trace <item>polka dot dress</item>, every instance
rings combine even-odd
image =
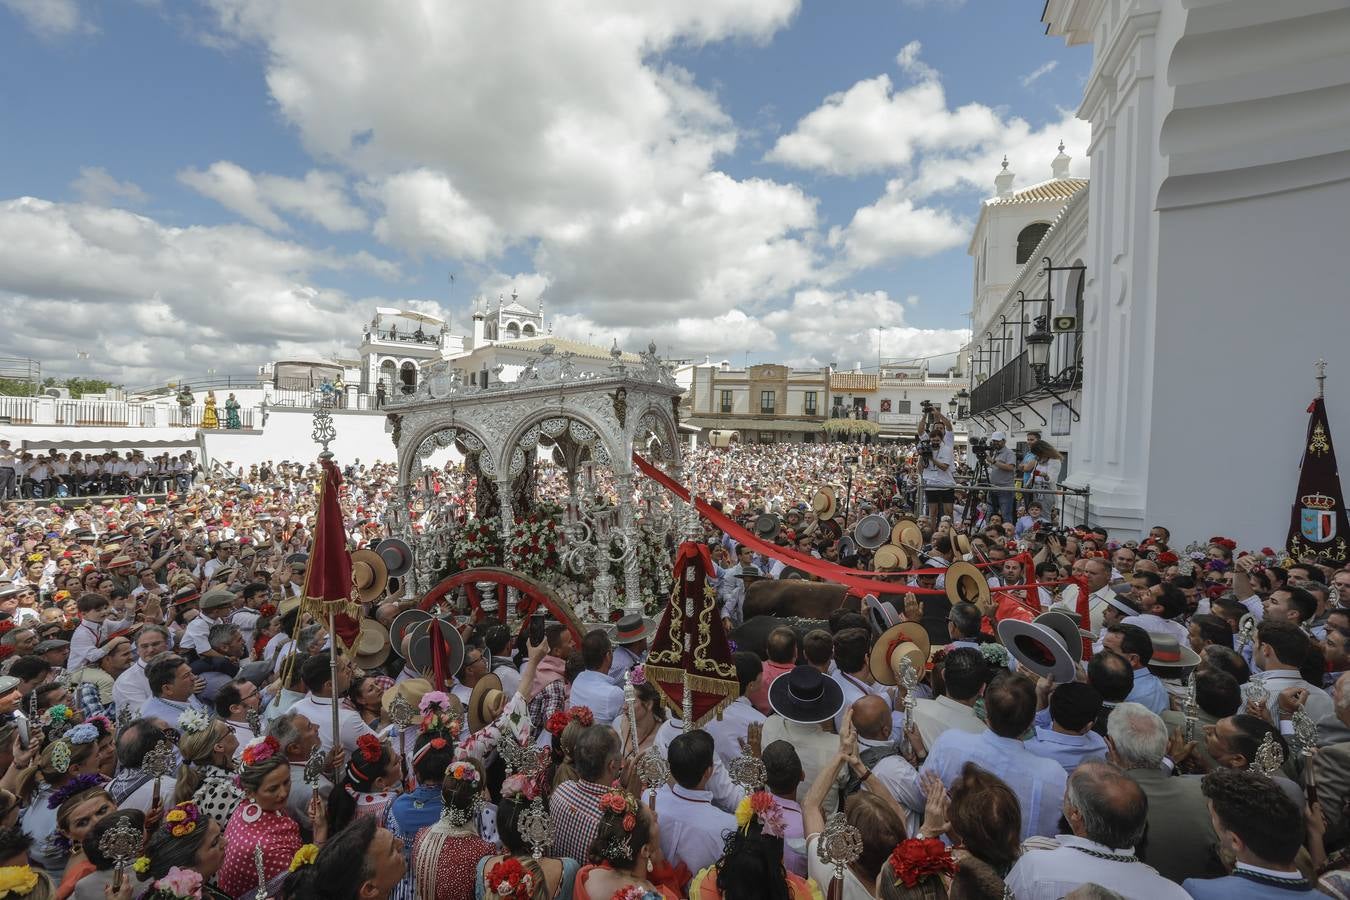
[[[225,829],[226,855],[216,880],[220,890],[233,897],[238,897],[259,886],[254,856],[254,846],[263,847],[265,876],[268,881],[288,869],[295,853],[301,846],[299,828],[296,822],[282,811],[265,812],[254,802],[246,801],[239,804],[230,817]]]
[[[203,770],[203,782],[192,798],[200,810],[214,819],[224,828],[228,823],[237,806],[244,800],[244,793],[235,783],[235,775],[223,769],[213,766],[206,766]]]

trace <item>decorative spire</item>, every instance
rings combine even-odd
[[[1069,177],[1069,169],[1071,158],[1064,153],[1065,145],[1061,139],[1058,146],[1059,153],[1052,162],[1052,176],[1054,179],[1061,180]]]
[[[999,197],[1004,197],[1009,196],[1012,192],[1012,187],[1016,174],[1009,170],[1009,163],[1005,154],[1002,163],[1002,169],[995,179],[996,192]]]

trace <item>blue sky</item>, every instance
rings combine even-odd
[[[471,294],[518,290],[531,303],[542,294],[558,333],[635,344],[654,337],[678,354],[811,363],[873,358],[878,335],[888,357],[935,353],[959,347],[971,292],[965,239],[1005,151],[1022,185],[1045,179],[1061,136],[1082,173],[1086,124],[1072,120],[1090,62],[1089,52],[1043,35],[1038,3],[936,0],[693,0],[674,9],[635,12],[616,0],[562,4],[446,2],[411,24],[396,0],[0,0],[0,247],[0,304],[14,325],[0,355],[37,355],[49,371],[146,378],[204,369],[244,371],[277,355],[349,349],[375,303],[413,305],[463,321]]]

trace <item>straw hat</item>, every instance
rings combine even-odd
[[[891,530],[891,542],[912,549],[918,549],[922,547],[923,543],[922,531],[914,521],[909,519],[902,519],[895,524]]]
[[[383,593],[388,579],[388,571],[384,560],[379,554],[369,550],[358,550],[351,553],[352,565],[352,577],[358,597],[362,603],[374,601]]]
[[[904,570],[908,565],[908,557],[904,549],[893,544],[886,544],[876,550],[873,561],[874,569],[879,572]]]
[[[429,680],[422,678],[411,678],[400,682],[384,691],[381,700],[381,706],[384,716],[388,717],[390,713],[390,708],[395,697],[400,695],[415,708],[418,706],[423,696],[433,690],[433,686]]]
[[[354,656],[357,667],[366,670],[376,669],[384,663],[391,651],[389,634],[383,625],[373,619],[363,617],[354,650]]]
[[[500,707],[505,698],[501,682],[498,676],[490,673],[480,678],[473,687],[467,709],[470,732],[477,732],[495,719],[495,715],[500,713],[500,708],[495,714],[491,712],[494,706]]]
[[[959,561],[952,564],[945,572],[944,587],[950,603],[971,602],[983,609],[989,604],[991,596],[988,583],[981,570],[969,562]]]
[[[878,683],[894,686],[898,683],[897,673],[904,658],[909,657],[919,675],[923,673],[930,655],[931,643],[926,629],[921,624],[910,622],[901,622],[882,633],[873,646],[868,661],[872,675]]]
[[[822,486],[815,494],[812,499],[811,505],[818,519],[827,520],[834,518],[837,508],[837,498],[832,488]]]

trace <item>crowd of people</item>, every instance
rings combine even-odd
[[[931,464],[918,453],[823,443],[696,451],[686,462],[686,478],[755,537],[742,544],[705,521],[713,602],[730,634],[736,698],[700,727],[687,727],[645,674],[656,623],[635,614],[579,633],[551,620],[532,643],[529,627],[447,618],[437,666],[419,664],[405,617],[417,601],[380,593],[364,598],[361,637],[343,651],[302,603],[317,501],[318,467],[293,462],[190,472],[187,486],[160,500],[131,494],[95,504],[7,499],[0,512],[0,897],[340,898],[644,900],[843,897],[847,898],[1280,897],[1347,893],[1350,837],[1350,608],[1350,569],[1210,537],[1189,553],[1160,525],[1144,539],[1119,541],[1089,523],[1051,528],[1030,482],[1008,510],[988,504],[914,514],[905,474]],[[749,602],[758,582],[812,578],[800,559],[864,570],[894,589],[842,600],[820,617],[766,613]],[[340,499],[353,552],[385,538],[398,491],[393,466],[351,464]],[[467,514],[467,477],[452,465],[430,475],[414,523],[439,501]],[[859,533],[868,518],[901,528],[915,575],[889,562]],[[821,857],[843,823],[856,829],[860,852],[836,866]],[[964,561],[980,576],[947,590],[945,570]],[[833,486],[850,504],[817,504],[819,486]],[[663,784],[643,781],[652,759],[665,760]],[[754,784],[743,776],[747,755],[762,767]],[[541,493],[566,490],[545,473]],[[113,850],[130,831],[132,850]]]

